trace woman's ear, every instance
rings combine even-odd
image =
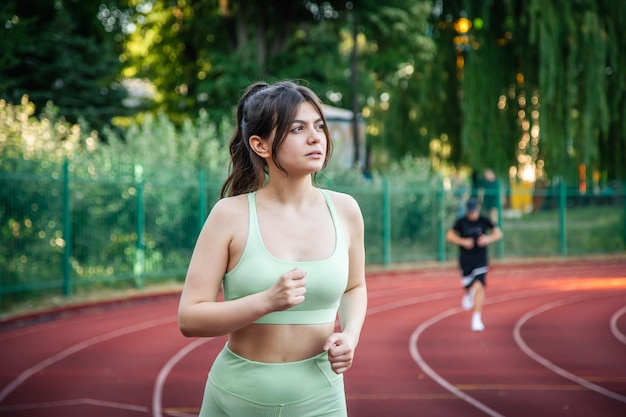
[[[252,150],[263,159],[270,158],[271,154],[268,141],[263,140],[259,135],[254,135],[249,138],[249,144]]]

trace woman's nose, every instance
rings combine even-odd
[[[310,134],[309,136],[309,140],[313,142],[318,142],[322,140],[323,136],[323,132],[321,132],[316,129],[312,129]]]

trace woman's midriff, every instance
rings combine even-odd
[[[334,332],[335,324],[330,323],[311,325],[294,325],[252,324],[236,331],[231,334],[228,341],[228,346],[231,351],[240,356],[252,361],[272,363],[294,362],[310,358],[321,353],[326,339]]]

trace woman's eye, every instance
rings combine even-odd
[[[299,132],[303,130],[302,126],[297,126],[293,128],[292,128],[291,132],[295,133]]]
[[[325,130],[324,129],[324,125],[323,123],[321,124],[316,125],[316,130],[321,131]]]

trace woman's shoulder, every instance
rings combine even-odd
[[[211,215],[216,216],[222,218],[230,218],[241,215],[243,212],[247,212],[248,206],[248,194],[242,194],[235,196],[229,197],[225,197],[218,200],[213,206],[211,210]]]
[[[324,191],[329,195],[333,203],[338,210],[345,213],[349,215],[360,214],[360,208],[358,203],[356,199],[351,195],[346,193],[325,189]]]
[[[347,193],[337,191],[328,189],[321,189],[326,193],[335,201],[341,202],[345,203],[356,204],[356,199],[351,195]]]

